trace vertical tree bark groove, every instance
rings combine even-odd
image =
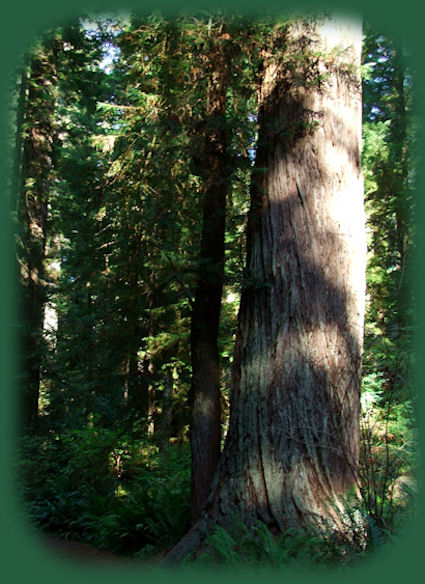
[[[226,97],[229,78],[229,63],[227,54],[216,45],[209,56],[211,69],[209,81],[205,136],[205,149],[201,156],[201,171],[204,191],[201,244],[197,287],[195,294],[191,324],[192,385],[191,389],[192,409],[191,438],[192,462],[192,521],[197,519],[208,496],[210,485],[220,458],[221,436],[220,385],[220,364],[217,340],[220,315],[224,273],[226,196],[228,187],[226,151],[227,147],[227,132],[225,126]]]
[[[295,23],[287,30],[285,60],[264,62],[259,93],[259,133],[257,154],[251,189],[251,207],[248,221],[246,282],[242,293],[234,360],[229,428],[224,449],[202,517],[187,536],[170,552],[164,563],[170,565],[200,547],[207,526],[216,523],[226,526],[229,517],[235,514],[248,526],[261,519],[275,532],[328,524],[338,529],[344,494],[355,484],[360,439],[359,422],[366,252],[362,178],[360,166],[361,116],[360,61],[361,27],[354,23],[327,21],[323,24]],[[318,61],[313,51],[326,51]]]

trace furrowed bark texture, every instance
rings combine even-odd
[[[260,92],[259,146],[252,190],[252,206],[249,221],[247,280],[241,303],[239,329],[233,375],[233,390],[229,433],[212,504],[218,514],[236,507],[247,520],[260,519],[282,531],[291,526],[299,526],[313,517],[328,517],[333,512],[327,507],[328,499],[339,505],[339,497],[353,485],[359,450],[359,403],[365,284],[365,231],[360,163],[361,103],[359,74],[343,62],[360,65],[361,33],[352,34],[348,26],[329,22],[312,30],[301,24],[292,28],[287,39],[289,56],[301,52],[306,57],[311,49],[330,50],[335,44],[347,50],[340,63],[329,56],[313,67],[308,57],[305,66],[289,63],[265,65]]]
[[[259,99],[259,140],[251,193],[251,208],[248,222],[246,283],[242,294],[233,370],[230,423],[224,449],[201,521],[168,556],[168,563],[178,562],[184,554],[193,551],[208,520],[226,526],[229,517],[236,514],[247,526],[263,520],[273,532],[283,532],[290,527],[322,526],[325,521],[339,529],[339,510],[343,511],[342,495],[355,483],[359,446],[359,406],[365,284],[365,233],[360,156],[361,104],[359,71],[361,39],[361,26],[330,22],[325,25],[294,24],[287,33],[287,60],[266,64],[262,72]],[[336,45],[348,50],[339,56],[324,57],[312,64],[310,51],[329,50]]]
[[[226,150],[227,146],[225,122],[226,97],[229,74],[228,56],[216,46],[209,58],[211,70],[209,83],[205,137],[205,147],[200,162],[204,188],[203,217],[199,272],[191,322],[192,398],[191,448],[192,454],[192,522],[197,519],[208,496],[210,485],[216,469],[220,455],[221,432],[220,395],[220,366],[217,340],[220,314],[224,269],[226,196],[228,185],[227,176]]]

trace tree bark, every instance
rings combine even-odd
[[[365,286],[365,233],[360,156],[361,122],[361,83],[359,74],[361,39],[360,25],[329,21],[323,24],[293,22],[286,33],[284,58],[263,63],[259,92],[259,139],[251,190],[251,207],[248,221],[246,281],[241,300],[233,369],[230,422],[223,453],[201,519],[163,562],[170,565],[202,546],[203,534],[213,522],[226,526],[230,516],[236,516],[248,526],[262,520],[275,533],[283,533],[289,528],[305,529],[329,524],[339,530],[344,494],[355,484],[359,447],[359,408]],[[316,58],[314,51],[329,51],[337,46],[345,50],[338,58],[338,51]]]
[[[197,287],[195,293],[191,323],[191,345],[192,379],[191,393],[192,407],[191,440],[192,462],[192,521],[197,519],[208,495],[210,484],[220,458],[221,438],[220,387],[220,363],[217,338],[219,325],[224,272],[226,195],[228,186],[226,157],[227,141],[225,122],[226,96],[229,77],[229,60],[226,52],[222,52],[219,45],[215,45],[208,59],[208,65],[211,69],[209,77],[208,99],[205,124],[205,145],[198,164],[203,183],[203,211],[201,244]]]
[[[53,117],[54,98],[53,89],[56,78],[52,50],[41,46],[32,59],[27,78],[27,90],[24,111],[24,135],[20,173],[20,189],[18,201],[18,215],[21,229],[18,246],[18,258],[20,266],[20,281],[22,286],[21,303],[22,317],[24,322],[22,343],[23,389],[22,401],[23,427],[27,430],[35,430],[37,425],[41,359],[42,359],[42,336],[45,304],[46,300],[44,263],[46,246],[49,193],[51,186],[53,167],[54,122]]]

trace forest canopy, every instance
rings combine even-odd
[[[364,23],[327,24],[329,16],[247,18],[218,11],[168,17],[158,12],[147,15],[88,15],[44,32],[28,49],[13,80],[14,120],[11,135],[10,205],[15,234],[16,272],[19,294],[16,328],[19,332],[19,460],[17,476],[26,518],[43,533],[90,544],[139,561],[192,562],[198,565],[288,565],[349,563],[391,543],[416,505],[417,440],[412,370],[414,366],[411,275],[415,236],[413,219],[416,170],[413,75],[402,44]]]

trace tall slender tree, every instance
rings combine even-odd
[[[211,34],[209,51],[204,60],[208,82],[205,117],[202,123],[205,143],[196,156],[197,171],[202,178],[201,188],[203,200],[202,228],[197,285],[195,292],[191,322],[191,346],[192,380],[191,392],[192,408],[191,439],[192,463],[192,520],[197,519],[206,501],[211,481],[216,469],[220,455],[221,441],[220,388],[220,360],[218,346],[218,337],[224,274],[226,200],[230,184],[228,162],[229,139],[226,124],[227,94],[231,70],[231,38],[223,23],[218,22]]]
[[[40,41],[32,52],[27,66],[22,76],[19,108],[22,113],[17,130],[18,134],[17,145],[16,183],[18,190],[17,213],[20,224],[17,249],[21,283],[20,305],[24,324],[21,342],[22,370],[22,393],[23,425],[25,430],[34,431],[37,426],[40,383],[40,373],[42,361],[42,340],[44,313],[46,298],[45,257],[46,249],[49,200],[53,184],[55,129],[55,89],[57,85],[56,52],[59,48],[54,34]]]

